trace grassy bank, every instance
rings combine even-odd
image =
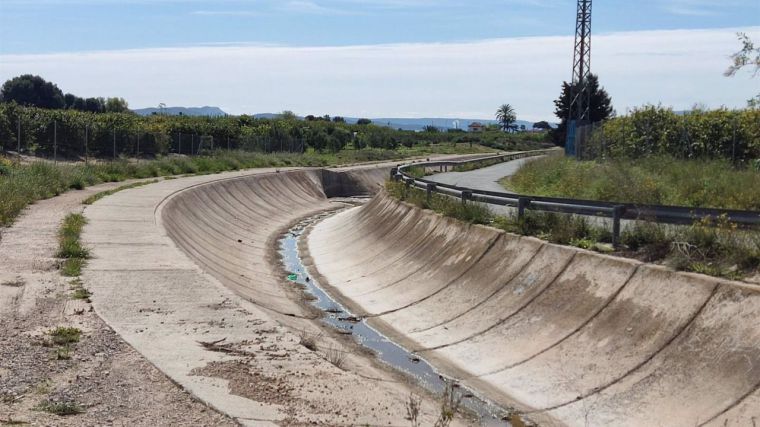
[[[41,162],[18,164],[9,159],[0,159],[0,226],[8,226],[28,204],[58,195],[72,189],[80,189],[103,182],[117,182],[133,178],[144,178],[188,174],[206,174],[250,168],[299,166],[319,167],[364,162],[391,160],[434,154],[459,154],[489,152],[488,148],[477,146],[470,148],[468,144],[444,144],[393,150],[367,149],[363,150],[346,150],[336,153],[320,153],[311,151],[304,154],[282,153],[264,154],[260,153],[220,151],[211,155],[194,157],[176,156],[141,162],[125,161],[92,163],[88,165]]]
[[[502,184],[515,191],[524,194],[643,204],[679,205],[693,207],[706,207],[730,209],[760,210],[760,172],[752,169],[735,169],[727,160],[681,160],[665,156],[631,160],[613,160],[604,162],[588,161],[578,161],[562,157],[549,157],[529,162],[510,178],[503,180]]]
[[[616,249],[611,246],[612,236],[609,228],[600,227],[584,217],[561,214],[528,211],[522,221],[514,216],[496,216],[484,205],[476,203],[462,204],[459,199],[435,194],[428,200],[425,192],[397,182],[388,182],[385,187],[391,196],[424,209],[429,209],[446,216],[477,224],[486,224],[516,234],[536,237],[552,243],[577,247],[584,249],[666,265],[676,270],[693,272],[732,279],[740,279],[757,275],[760,268],[760,232],[739,230],[727,221],[718,220],[717,225],[698,222],[688,227],[679,227],[640,222],[623,230],[621,237],[621,247]]]

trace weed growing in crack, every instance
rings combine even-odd
[[[450,381],[445,381],[446,383],[441,399],[441,404],[439,416],[434,425],[434,427],[448,427],[451,423],[459,410],[463,397],[460,393],[456,391],[457,385]]]
[[[409,420],[412,427],[420,427],[421,423],[419,416],[421,412],[421,398],[411,393],[408,400],[406,403],[405,409],[407,414],[406,419]]]
[[[321,334],[315,337],[311,335],[305,331],[301,331],[299,334],[299,344],[311,351],[317,351],[317,345],[316,343],[317,339],[321,337]]]
[[[70,327],[59,327],[49,332],[52,342],[57,345],[67,345],[67,344],[79,342],[81,336],[81,332],[78,328]]]
[[[47,401],[39,404],[35,409],[57,415],[62,416],[74,415],[83,413],[84,409],[76,403],[72,402],[53,402]]]
[[[333,347],[326,350],[326,354],[327,360],[335,366],[340,369],[344,369],[344,366],[346,361],[346,357],[345,353],[338,349]]]

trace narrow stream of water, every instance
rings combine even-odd
[[[291,272],[290,281],[304,286],[307,292],[315,298],[311,303],[325,313],[322,321],[347,335],[351,334],[359,344],[373,351],[380,360],[394,368],[416,379],[418,383],[431,392],[441,394],[448,384],[456,383],[444,377],[434,370],[426,361],[393,342],[367,324],[364,319],[358,319],[336,300],[329,295],[309,274],[299,255],[298,245],[305,228],[333,214],[328,213],[319,215],[302,221],[290,230],[280,241],[282,261],[287,272]],[[511,426],[507,421],[501,419],[507,411],[475,395],[472,391],[460,387],[456,389],[464,396],[461,404],[479,416],[481,427]]]

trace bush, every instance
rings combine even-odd
[[[603,123],[601,130],[595,131],[589,145],[584,149],[583,158],[603,157],[616,158],[638,158],[652,155],[694,159],[709,159],[724,158],[739,162],[747,162],[760,157],[760,109],[732,110],[722,109],[707,111],[698,109],[685,114],[678,114],[672,110],[652,105],[633,110],[629,115],[611,119]]]

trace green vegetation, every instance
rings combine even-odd
[[[79,342],[81,336],[81,332],[78,328],[70,327],[59,327],[49,332],[53,344],[58,345],[65,345]]]
[[[513,124],[517,119],[516,113],[513,107],[509,104],[502,104],[498,109],[495,115],[497,120],[501,126],[502,130],[507,131],[511,130],[515,130],[516,126],[513,127]]]
[[[611,119],[603,123],[583,149],[582,158],[597,158],[636,159],[641,157],[654,155],[658,156],[667,155],[678,158],[689,159],[713,159],[720,158],[731,159],[735,164],[750,163],[760,158],[760,109],[730,110],[725,109],[711,110],[696,110],[683,114],[676,113],[671,109],[654,106],[646,106],[635,110],[625,116]]]
[[[64,220],[59,232],[59,249],[56,256],[64,260],[62,267],[62,275],[69,277],[76,277],[81,274],[81,270],[89,256],[89,251],[81,245],[80,238],[82,230],[87,221],[82,214],[69,214]]]
[[[760,268],[760,233],[752,230],[740,230],[723,218],[699,222],[687,227],[663,225],[641,221],[623,229],[620,248],[614,249],[611,244],[613,235],[608,227],[603,227],[582,216],[542,212],[526,211],[524,218],[520,219],[515,216],[496,216],[484,205],[476,203],[463,204],[456,198],[435,194],[428,200],[426,192],[398,182],[387,182],[386,189],[391,196],[424,209],[430,209],[449,217],[456,218],[470,223],[485,224],[516,234],[536,237],[553,243],[638,259],[647,262],[654,262],[668,265],[677,270],[694,272],[733,279],[738,279],[756,274]]]
[[[20,164],[0,158],[0,226],[8,226],[27,205],[36,201],[56,196],[71,189],[81,189],[101,182],[116,182],[134,178],[144,178],[188,174],[203,174],[251,168],[307,166],[318,167],[374,161],[396,160],[404,158],[434,154],[456,154],[490,152],[487,148],[479,146],[470,147],[466,144],[444,144],[385,150],[381,149],[345,150],[338,153],[318,153],[311,150],[303,154],[293,153],[263,153],[218,151],[205,156],[169,156],[150,161],[132,162],[125,160],[84,164],[54,164],[43,162]]]
[[[288,114],[274,119],[260,119],[247,116],[203,117],[155,115],[145,117],[130,113],[101,113],[22,107],[12,103],[0,103],[0,148],[15,150],[18,144],[17,125],[21,126],[21,150],[26,153],[50,157],[55,152],[61,158],[99,157],[109,159],[123,155],[128,156],[153,157],[173,153],[198,155],[220,148],[265,153],[279,152],[302,153],[307,151],[339,153],[345,150],[360,151],[369,148],[386,150],[417,149],[435,145],[462,143],[478,144],[486,139],[478,134],[468,134],[461,131],[442,132],[437,129],[422,132],[406,131],[368,124],[349,124],[344,121],[320,120],[300,120]],[[499,143],[507,149],[510,142],[517,141],[524,145],[530,143],[517,137],[502,140],[494,135],[486,138],[490,146]]]
[[[760,171],[747,168],[741,169],[733,168],[728,160],[681,160],[666,156],[652,156],[634,160],[582,161],[561,157],[547,157],[527,163],[512,177],[504,180],[502,184],[522,194],[641,204],[654,204],[751,210],[760,210]]]
[[[465,204],[458,200],[447,196],[433,193],[429,199],[424,191],[408,186],[402,182],[388,181],[386,184],[386,191],[392,196],[402,201],[404,201],[423,209],[429,209],[446,216],[462,220],[463,221],[476,224],[489,224],[492,220],[492,215],[488,207],[482,204],[478,203],[469,202]]]
[[[144,181],[121,186],[114,189],[100,192],[93,195],[84,200],[82,203],[86,205],[90,205],[103,198],[124,190],[135,188],[159,182],[159,180],[153,179],[155,180]]]
[[[36,408],[37,410],[42,411],[61,416],[76,415],[84,412],[84,409],[79,405],[75,403],[71,402],[53,402],[47,401],[39,404]]]
[[[14,102],[21,105],[55,109],[72,109],[80,111],[87,111],[99,113],[104,112],[129,112],[127,102],[121,98],[90,98],[84,99],[69,93],[65,94],[54,83],[46,81],[39,76],[26,74],[13,78],[5,82],[0,90],[0,100],[4,102]]]
[[[555,107],[555,115],[560,121],[558,127],[550,132],[551,140],[558,146],[565,146],[567,135],[567,122],[574,97],[580,91],[581,87],[580,83],[576,82],[573,83],[563,82],[560,97],[554,101]],[[604,88],[600,86],[598,75],[590,74],[588,84],[590,92],[589,120],[594,123],[606,120],[614,116],[614,111],[611,98]]]

